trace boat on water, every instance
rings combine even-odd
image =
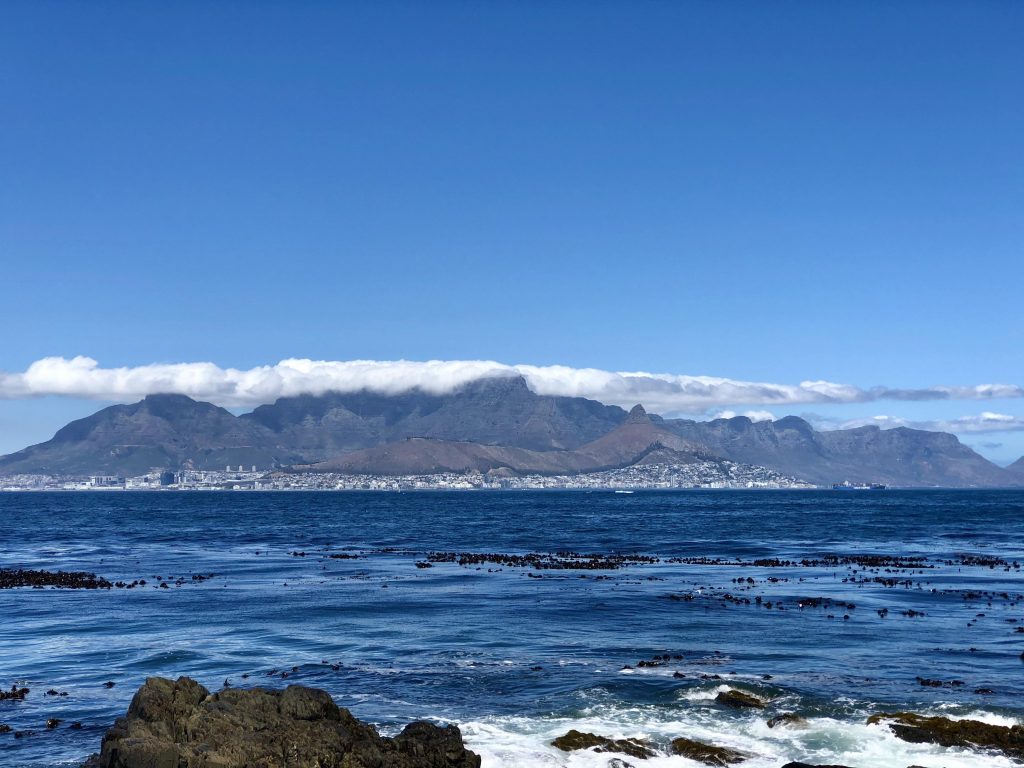
[[[884,484],[878,483],[852,483],[849,481],[845,481],[841,483],[835,483],[831,486],[833,490],[884,490],[888,487]]]

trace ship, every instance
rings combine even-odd
[[[884,484],[878,483],[860,483],[856,484],[849,481],[845,481],[841,483],[835,483],[831,486],[833,490],[884,490],[888,487]]]

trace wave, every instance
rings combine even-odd
[[[544,717],[498,716],[460,724],[468,746],[482,756],[482,768],[608,768],[614,758],[649,768],[687,768],[703,764],[667,753],[670,740],[682,736],[715,745],[732,748],[750,756],[741,764],[746,768],[777,768],[790,760],[819,764],[838,764],[862,768],[907,768],[910,764],[924,768],[1010,768],[1016,764],[1006,756],[924,744],[913,744],[899,740],[883,725],[866,725],[864,720],[843,720],[827,717],[811,717],[801,727],[768,727],[763,716],[728,717],[700,706],[684,710],[616,705],[593,707],[576,717],[552,715]],[[550,745],[553,739],[573,729],[613,738],[639,738],[651,742],[662,754],[642,762],[625,755],[587,750],[565,753]],[[992,712],[972,712],[968,717],[1010,726],[1017,721]]]

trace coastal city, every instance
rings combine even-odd
[[[488,490],[598,489],[619,490],[666,489],[753,489],[812,488],[816,486],[766,468],[723,460],[676,464],[637,465],[598,472],[570,475],[511,474],[498,471],[483,473],[477,471],[411,475],[351,474],[274,471],[260,471],[253,467],[227,467],[223,470],[153,470],[140,476],[124,477],[111,475],[75,476],[29,474],[0,477],[0,491],[289,491],[327,491]]]

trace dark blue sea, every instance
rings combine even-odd
[[[0,687],[30,687],[24,701],[1,701],[0,766],[76,765],[98,748],[102,736],[147,676],[192,676],[208,687],[315,685],[387,734],[420,717],[455,722],[487,766],[608,766],[609,754],[558,752],[549,742],[572,727],[612,737],[643,737],[661,745],[680,735],[746,751],[748,768],[764,768],[795,760],[870,768],[1010,766],[1005,757],[903,742],[865,719],[873,712],[907,710],[1010,724],[1024,721],[1024,493],[1005,491],[692,491],[688,492],[428,492],[406,493],[113,492],[0,494],[0,568],[88,571],[113,582],[147,581],[133,589],[0,589]],[[766,710],[735,711],[715,704],[716,693],[735,687],[771,700]],[[803,728],[767,727],[766,719],[781,712],[799,712],[809,720]],[[645,762],[652,768],[697,764],[667,755]]]

